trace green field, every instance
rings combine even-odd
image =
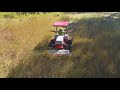
[[[120,62],[120,13],[116,12],[112,13],[107,12],[93,13],[78,13],[74,14],[70,13],[61,13],[57,12],[51,13],[31,14],[23,15],[19,15],[15,13],[6,12],[1,12],[0,15],[0,77],[3,78],[58,78],[90,78],[88,77],[95,78],[108,78],[113,77],[115,78],[120,77],[120,70],[119,72],[120,66],[119,67]],[[55,34],[49,31],[55,29],[52,25],[55,21],[59,21],[60,20],[64,20],[73,21],[77,23],[75,27],[72,56],[70,56],[54,57],[46,53],[47,45],[50,39],[50,38]]]

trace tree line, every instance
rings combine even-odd
[[[15,12],[19,15],[23,15],[32,14],[38,14],[45,13],[47,12]]]

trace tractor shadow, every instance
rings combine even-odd
[[[38,43],[33,50],[34,51],[43,51],[47,49],[49,42],[47,39],[46,40],[42,40],[44,41]]]

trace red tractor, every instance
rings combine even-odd
[[[56,35],[55,34],[54,39],[51,40],[49,46],[53,47],[54,49],[61,50],[61,49],[70,50],[72,49],[72,40],[70,40],[68,35]]]
[[[69,28],[68,30],[69,23],[65,21],[59,21],[61,22],[57,22],[52,25],[56,27],[56,30],[51,32],[55,32],[56,33],[51,41],[50,40],[49,47],[52,47],[53,50],[59,50],[63,51],[64,49],[64,51],[67,50],[68,50],[68,51],[72,49],[72,40],[73,40],[71,36],[69,34],[73,32],[69,31]],[[61,30],[57,30],[58,27],[62,27],[66,28],[63,30],[59,29]]]

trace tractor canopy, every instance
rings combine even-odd
[[[58,27],[67,27],[69,24],[69,22],[65,21],[58,21],[60,22],[55,22],[53,25],[53,26]]]

